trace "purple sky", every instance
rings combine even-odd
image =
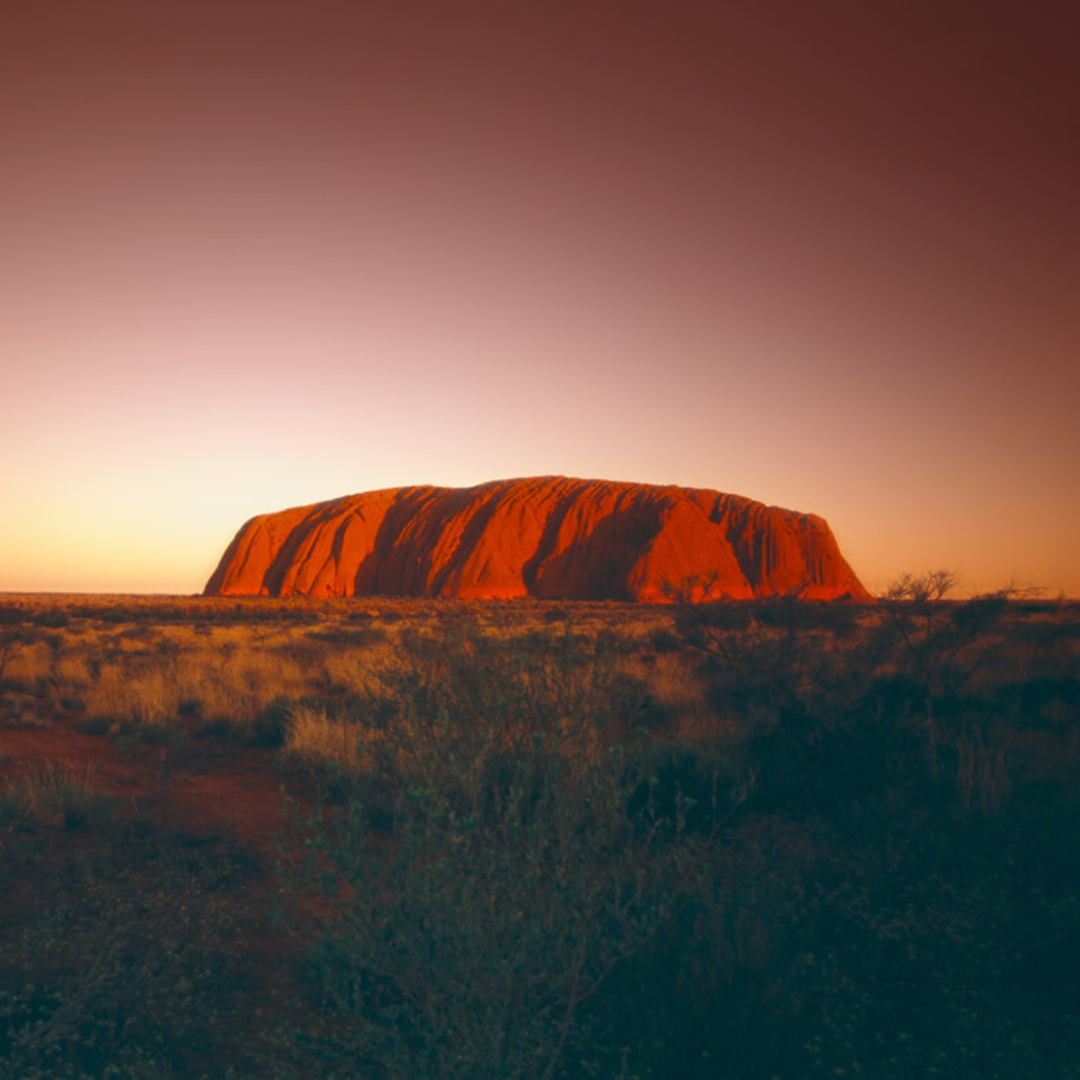
[[[1075,6],[1032,3],[448,3],[0,2],[0,589],[197,592],[238,527],[253,514],[374,488],[556,474],[710,487],[825,515],[863,582],[876,590],[905,570],[956,569],[964,592],[1015,583],[1080,596],[1080,34]]]

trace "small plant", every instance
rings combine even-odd
[[[0,783],[0,824],[25,828],[73,828],[100,822],[109,816],[112,808],[112,799],[101,790],[91,766],[78,767],[62,762],[55,764],[46,764]]]
[[[328,770],[350,778],[359,772],[362,762],[362,749],[360,743],[363,733],[358,725],[329,717],[325,709],[301,704],[290,707],[285,732],[284,757],[319,772]]]
[[[37,628],[15,624],[17,625],[0,625],[0,689],[3,688],[5,675],[8,665],[28,646],[41,639],[41,633]]]

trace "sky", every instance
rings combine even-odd
[[[409,483],[463,486],[515,476],[562,475],[713,488],[824,516],[862,582],[875,592],[906,571],[955,570],[961,595],[1015,584],[1080,597],[1080,17],[1074,4],[863,0],[440,2],[0,0],[0,591],[200,592],[235,531],[253,514]]]

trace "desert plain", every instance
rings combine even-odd
[[[17,1077],[546,1077],[1073,1076],[1080,1052],[1080,604],[1003,594],[955,601],[933,576],[904,580],[875,603],[814,603],[780,599],[706,604],[46,595],[0,595],[0,1075]]]

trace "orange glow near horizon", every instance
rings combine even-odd
[[[1066,29],[1049,10],[993,11],[980,4],[904,5],[720,13],[700,4],[389,5],[100,2],[9,6],[0,16],[0,591],[200,592],[233,534],[251,515],[367,490],[418,483],[464,486],[499,478],[556,474],[713,488],[824,516],[862,582],[874,592],[905,571],[954,568],[963,594],[1015,584],[1079,597],[1080,311],[1080,82]]]

